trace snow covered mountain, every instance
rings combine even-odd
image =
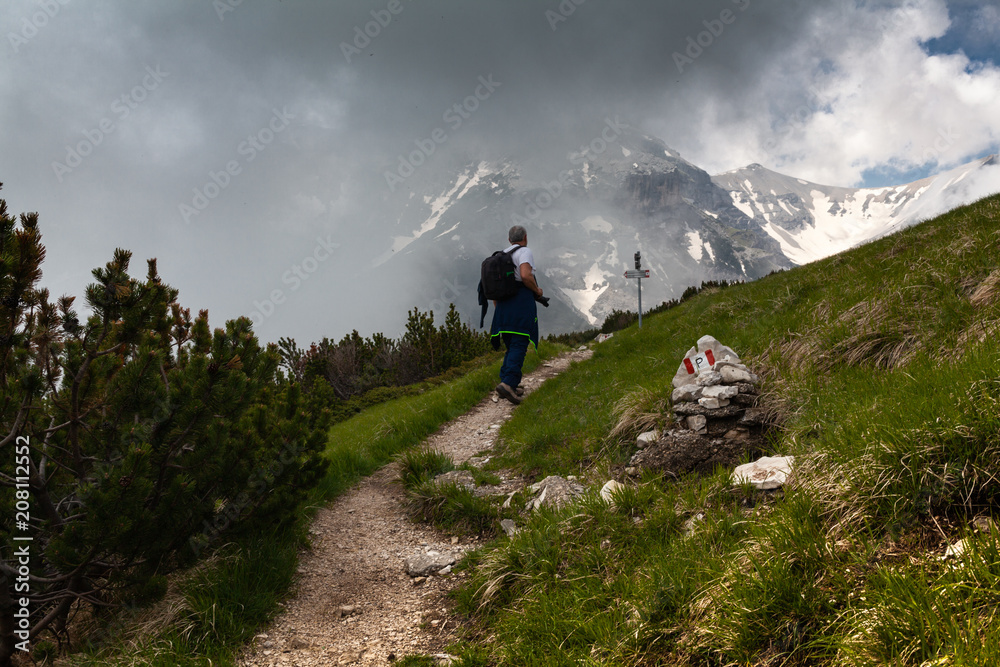
[[[413,300],[441,315],[453,301],[466,319],[479,323],[476,290],[482,258],[506,246],[506,232],[513,223],[525,226],[538,264],[540,285],[552,299],[552,307],[543,312],[545,332],[576,330],[599,325],[613,309],[636,309],[636,281],[622,275],[633,266],[633,252],[640,251],[651,278],[642,280],[644,309],[680,295],[686,287],[708,280],[756,279],[771,272],[815,260],[894,231],[1000,189],[1000,167],[992,156],[939,175],[899,187],[856,189],[818,185],[754,165],[712,177],[657,140],[609,118],[600,135],[563,158],[529,164],[511,159],[474,162],[441,184],[412,184],[400,203],[389,246],[372,264],[410,275]]]
[[[856,189],[819,185],[771,171],[757,164],[715,176],[711,180],[730,193],[734,204],[780,244],[783,254],[796,264],[805,264],[899,230],[1000,190],[1000,166],[995,155],[974,161],[943,173],[907,184],[891,187]]]
[[[729,193],[712,182],[711,177],[660,142],[609,120],[601,137],[558,162],[556,168],[527,167],[511,160],[471,164],[435,194],[410,193],[399,215],[391,246],[374,264],[403,263],[417,274],[431,276],[442,271],[461,287],[451,299],[465,316],[477,312],[475,291],[482,259],[495,250],[505,248],[507,231],[514,223],[525,226],[541,273],[539,283],[554,302],[545,315],[546,332],[598,326],[613,309],[636,309],[636,280],[623,278],[625,270],[633,268],[633,252],[640,251],[651,278],[643,281],[643,301],[645,309],[681,294],[686,287],[711,279],[753,279],[792,265],[782,252],[780,244],[734,204]],[[432,292],[423,294],[423,302],[437,301],[437,312],[448,301]]]

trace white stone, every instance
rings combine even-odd
[[[967,549],[967,544],[965,538],[951,545],[949,545],[943,557],[944,559],[955,558],[961,558],[965,553]]]
[[[738,388],[734,386],[718,385],[714,385],[703,388],[703,398],[716,398],[721,400],[730,399],[736,396],[739,392]]]
[[[442,554],[435,551],[431,551],[426,554],[417,554],[406,559],[405,564],[406,570],[410,577],[428,576],[436,573],[446,567],[454,564],[456,560],[455,556],[448,554]]]
[[[689,373],[683,361],[683,359],[690,359],[697,355],[697,348],[692,347],[684,356],[673,379],[672,383],[675,388],[679,388],[685,385],[694,383],[693,382],[697,373]]]
[[[696,383],[699,386],[704,387],[708,387],[721,384],[723,382],[723,378],[721,374],[713,370],[704,370],[699,373]]]
[[[599,343],[603,342],[613,337],[614,333],[602,334],[604,333],[600,334],[596,337],[596,341]]]
[[[732,481],[735,486],[750,482],[756,489],[764,490],[778,489],[785,484],[792,472],[794,457],[787,456],[785,457],[763,457],[754,462],[739,466],[732,472]]]
[[[600,492],[601,498],[607,503],[614,506],[613,494],[620,491],[626,487],[615,480],[609,480],[602,488]]]
[[[686,417],[686,421],[687,427],[691,430],[702,435],[706,430],[707,424],[707,418],[703,415],[694,415]]]
[[[697,513],[685,521],[682,527],[682,533],[684,537],[690,537],[695,531],[697,525],[703,521],[705,516],[703,513]]]
[[[687,384],[691,384],[697,375],[711,369],[720,362],[727,362],[733,364],[741,364],[739,357],[732,349],[722,344],[709,334],[699,339],[696,347],[692,347],[684,356],[672,381],[674,387],[679,388]],[[691,370],[689,371],[685,360],[691,363]]]
[[[441,485],[453,485],[469,489],[474,489],[476,485],[474,477],[470,471],[464,470],[454,470],[434,477],[434,483]]]
[[[672,393],[671,402],[675,404],[682,402],[694,402],[701,398],[703,387],[696,384],[687,384],[675,389]]]
[[[730,402],[728,399],[722,399],[711,397],[704,397],[698,400],[698,404],[707,409],[716,409],[728,406]]]
[[[529,502],[529,506],[536,510],[543,506],[558,508],[563,506],[584,493],[585,489],[581,484],[572,480],[556,476],[550,476],[530,487],[531,491],[540,494]]]
[[[643,448],[654,443],[659,439],[659,432],[654,430],[655,431],[648,431],[641,434],[637,437],[637,448]]]
[[[730,348],[722,344],[711,335],[705,335],[697,341],[697,348],[699,353],[704,353],[708,350],[712,350],[716,363],[720,361],[727,361],[731,363],[742,363],[737,354]]]
[[[730,365],[720,365],[717,369],[721,376],[723,382],[727,384],[733,384],[743,382],[757,384],[758,381],[757,376],[746,370]]]

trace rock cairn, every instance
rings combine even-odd
[[[671,399],[675,420],[673,426],[650,443],[650,434],[643,434],[639,440],[640,451],[635,454],[626,470],[627,474],[638,475],[642,468],[651,468],[678,475],[690,472],[710,472],[718,465],[731,465],[748,453],[763,452],[767,424],[764,410],[756,406],[759,393],[760,378],[743,364],[735,351],[706,334],[684,357],[672,381],[673,389]]]

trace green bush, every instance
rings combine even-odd
[[[73,308],[73,296],[50,302],[47,290],[37,288],[44,252],[35,214],[21,216],[19,226],[0,199],[0,439],[18,448],[20,476],[27,481],[31,518],[27,525],[14,525],[16,494],[0,496],[0,565],[8,595],[29,597],[32,635],[49,631],[65,635],[71,610],[78,604],[92,605],[97,612],[130,600],[150,600],[163,595],[163,576],[191,562],[221,534],[237,535],[289,523],[306,494],[325,474],[326,412],[304,413],[297,385],[277,381],[278,351],[260,346],[246,317],[227,322],[224,329],[210,330],[205,310],[194,318],[177,301],[178,292],[161,281],[153,259],[143,280],[128,275],[131,253],[118,249],[107,266],[93,270],[94,282],[85,289],[90,314],[82,319]],[[28,532],[32,536],[30,593],[14,591],[12,536]],[[0,664],[12,654],[15,623],[13,606],[0,607]],[[5,476],[3,486],[13,488],[13,480]]]

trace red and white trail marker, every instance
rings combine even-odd
[[[715,365],[715,358],[712,350],[709,349],[704,352],[683,360],[683,364],[689,375],[693,375],[698,373],[703,370],[710,368]]]

